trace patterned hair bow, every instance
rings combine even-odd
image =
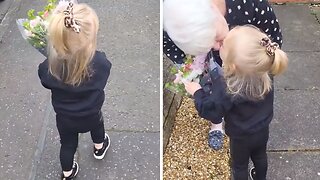
[[[71,2],[69,2],[69,5],[68,5],[66,10],[64,11],[65,17],[64,21],[65,27],[70,28],[71,28],[77,33],[81,32],[80,31],[80,23],[76,20],[74,19],[73,14],[73,3]]]
[[[261,39],[260,44],[261,45],[265,47],[266,47],[266,51],[267,55],[272,56],[276,55],[275,54],[275,51],[278,47],[279,49],[279,44],[275,42],[271,42],[271,40],[267,37],[265,37]]]

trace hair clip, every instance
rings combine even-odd
[[[265,47],[266,47],[266,51],[267,55],[272,56],[276,55],[275,54],[275,51],[278,47],[279,49],[279,44],[275,42],[271,42],[271,40],[267,37],[265,37],[261,39],[260,44],[261,45]]]
[[[81,32],[80,31],[80,23],[76,20],[74,19],[73,14],[73,3],[71,2],[69,2],[69,5],[68,5],[66,10],[64,11],[65,17],[64,21],[65,27],[70,28],[71,28],[77,33]]]

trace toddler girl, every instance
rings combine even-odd
[[[255,168],[250,171],[250,175],[255,179],[261,180],[266,179],[267,165],[267,159],[266,148],[269,135],[269,125],[273,117],[273,103],[274,99],[273,82],[273,76],[281,73],[286,69],[288,61],[286,54],[280,49],[278,44],[271,41],[269,37],[254,26],[245,25],[247,26],[238,26],[230,31],[224,40],[220,50],[220,56],[223,62],[223,77],[217,73],[212,73],[212,89],[211,93],[206,93],[198,83],[193,82],[185,84],[187,91],[194,96],[196,108],[200,116],[215,123],[224,117],[226,134],[230,137],[230,148],[232,164],[232,173],[235,180],[243,180],[248,178],[248,167],[249,157],[252,160]]]
[[[99,24],[98,17],[92,8],[85,4],[76,4],[70,3],[65,6],[58,6],[53,15],[48,30],[48,48],[49,58],[39,65],[38,74],[42,84],[46,88],[50,89],[52,94],[52,104],[56,114],[56,123],[60,137],[61,146],[60,153],[60,160],[62,168],[62,173],[61,178],[66,180],[74,178],[77,175],[79,168],[78,164],[74,161],[74,157],[78,144],[78,134],[90,131],[94,146],[93,154],[96,159],[102,159],[110,145],[110,138],[105,132],[103,119],[101,110],[105,97],[104,89],[110,73],[111,64],[107,59],[105,53],[96,51],[97,35]]]

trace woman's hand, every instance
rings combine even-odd
[[[193,82],[186,82],[184,83],[185,87],[186,90],[189,94],[194,95],[194,94],[197,90],[201,89],[201,87],[199,83]]]

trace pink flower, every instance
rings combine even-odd
[[[30,21],[30,26],[32,29],[36,26],[41,22],[41,19],[38,15],[35,19],[31,20]]]
[[[49,16],[49,12],[47,11],[45,11],[43,15],[44,19],[45,19]]]
[[[182,78],[183,73],[180,71],[174,75],[176,76],[176,77],[174,81],[175,84],[181,83],[181,81],[183,77]]]
[[[207,55],[205,54],[201,54],[203,55],[199,55],[195,57],[191,66],[191,68],[195,70],[199,70],[203,71],[205,66],[205,60]]]

